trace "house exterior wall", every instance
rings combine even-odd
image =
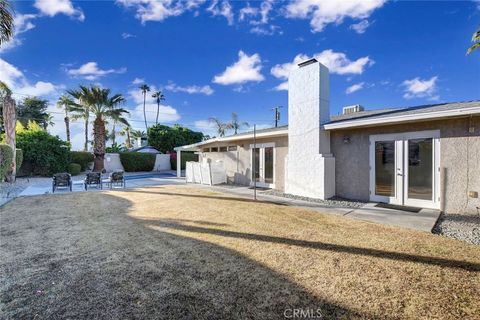
[[[221,142],[202,145],[202,149],[204,148],[232,146],[237,146],[237,151],[215,152],[200,152],[199,157],[199,161],[205,161],[210,160],[213,162],[222,160],[226,170],[227,178],[227,182],[232,184],[249,185],[251,181],[251,151],[250,144],[253,144],[253,139],[246,139],[232,142]],[[275,152],[274,177],[275,189],[284,190],[285,183],[284,179],[285,163],[285,158],[288,152],[288,138],[285,136],[281,137],[256,139],[258,144],[265,143],[275,143],[274,154]]]
[[[369,201],[369,135],[380,134],[432,130],[440,130],[440,153],[442,209],[446,212],[463,214],[468,213],[477,213],[477,207],[480,207],[480,199],[469,197],[468,192],[473,191],[480,193],[480,116],[469,118],[458,118],[452,119],[365,128],[331,130],[331,148],[336,160],[335,172],[336,180],[336,195],[345,198]],[[344,143],[344,137],[350,137],[350,143]],[[469,133],[469,128],[474,128],[474,132]]]

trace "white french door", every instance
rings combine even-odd
[[[439,130],[392,134],[374,135],[370,136],[370,201],[383,202],[392,204],[440,209],[440,153]]]
[[[256,185],[261,187],[274,188],[275,186],[275,152],[274,143],[265,143],[261,144],[256,144],[256,149],[253,145],[250,145],[251,153],[251,166],[252,170],[251,185],[253,185],[254,178],[256,181]]]

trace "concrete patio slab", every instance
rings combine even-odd
[[[431,232],[437,221],[440,215],[440,211],[431,209],[422,209],[417,213],[399,210],[377,207],[376,208],[376,203],[369,203],[361,208],[356,209],[345,215],[351,218],[378,223],[386,225],[396,226],[429,232]]]

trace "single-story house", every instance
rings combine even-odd
[[[478,213],[480,209],[480,127],[480,101],[445,103],[393,109],[365,110],[359,105],[344,108],[342,115],[330,116],[329,89],[329,73],[326,67],[313,59],[298,65],[289,78],[288,107],[288,126],[260,130],[256,132],[254,149],[254,133],[250,132],[215,138],[192,145],[176,148],[180,162],[181,151],[196,151],[199,155],[199,161],[222,162],[229,183],[250,185],[255,175],[257,185],[278,189],[290,194],[322,199],[327,199],[336,196],[349,199],[437,209],[452,213],[469,214]]]

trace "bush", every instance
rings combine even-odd
[[[150,171],[152,171],[154,167],[156,158],[155,154],[148,153],[132,152],[125,152],[120,154],[120,160],[126,172]]]
[[[52,136],[47,132],[43,130],[29,130],[31,129],[20,132],[17,133],[17,145],[23,152],[23,157],[22,172],[27,175],[31,174],[40,175],[51,175],[60,172],[65,172],[70,162],[70,157],[69,144],[56,136]]]
[[[93,153],[81,151],[71,151],[70,154],[71,158],[71,162],[74,163],[79,164],[81,167],[81,171],[85,171],[88,167],[88,165],[94,161],[94,157]]]
[[[16,149],[16,167],[18,171],[21,167],[23,162],[23,151],[20,149]]]
[[[69,173],[73,176],[74,176],[78,175],[81,171],[81,165],[76,163],[70,163],[68,166],[68,173]]]
[[[10,170],[12,166],[13,156],[13,151],[11,147],[7,145],[4,144],[0,144],[0,182],[3,182],[5,178],[6,173]]]
[[[175,147],[191,144],[202,141],[203,139],[203,134],[200,132],[195,132],[187,128],[177,125],[171,127],[163,125],[158,124],[149,128],[147,133],[148,135],[148,144],[163,153],[167,153],[173,151]]]
[[[182,152],[181,155],[181,169],[184,170],[186,166],[186,162],[189,161],[198,161],[198,155],[192,152]],[[177,168],[177,157],[176,153],[171,153],[170,156],[170,158],[172,170],[176,170]]]

